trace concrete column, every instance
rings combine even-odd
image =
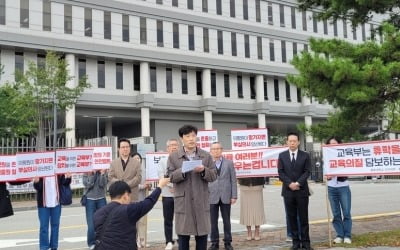
[[[263,113],[259,113],[258,116],[258,128],[266,128],[266,115]]]
[[[112,136],[112,122],[111,118],[109,119],[105,119],[105,136],[110,137]]]
[[[202,74],[202,86],[203,98],[211,98],[211,70],[209,69],[203,69]]]
[[[303,95],[302,102],[302,103],[304,106],[312,104],[311,103],[310,97],[304,96]]]
[[[76,129],[75,124],[75,105],[73,105],[70,109],[66,110],[65,118],[66,130],[66,147],[74,147],[76,144],[76,137],[75,133]],[[73,54],[66,54],[65,58],[67,65],[67,71],[69,76],[73,78],[66,82],[66,86],[71,88],[75,88],[77,85],[78,79],[76,79],[75,70],[75,55]]]
[[[209,130],[213,128],[212,123],[213,125],[212,120],[212,111],[206,111],[208,110],[204,111],[204,128],[207,130]]]
[[[147,107],[142,107],[141,110],[141,136],[150,136],[150,109]]]
[[[311,135],[307,135],[306,133],[305,137],[306,135],[306,150],[308,151],[313,150],[313,137]],[[305,126],[307,127],[311,127],[312,125],[312,116],[305,116]]]
[[[140,65],[140,93],[143,94],[148,94],[150,91],[150,78],[149,63],[147,62],[141,62]]]
[[[264,102],[264,76],[262,75],[257,75],[255,79],[256,89],[256,100],[259,104],[259,102]]]

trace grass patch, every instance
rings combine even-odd
[[[339,247],[366,247],[381,246],[400,247],[400,229],[396,230],[380,232],[375,232],[377,233],[372,232],[364,234],[358,235],[354,235],[352,238],[352,244],[332,244],[332,246]],[[322,246],[329,247],[329,242],[322,242],[324,243],[315,244],[315,246]]]

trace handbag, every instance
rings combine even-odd
[[[93,188],[96,182],[97,177],[97,173],[96,172],[93,184],[93,186],[89,187],[84,193],[81,198],[80,202],[81,206],[86,206],[87,200],[87,195],[89,191]]]

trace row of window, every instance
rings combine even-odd
[[[43,0],[42,3],[43,18],[42,23],[44,31],[51,31],[51,0]],[[20,0],[20,28],[29,28],[29,0]],[[92,8],[85,7],[84,10],[84,35],[91,38],[93,34]],[[64,33],[68,34],[72,34],[72,24],[73,20],[72,9],[72,5],[64,4]],[[111,39],[112,20],[110,11],[103,11],[104,39]],[[122,14],[122,41],[130,42],[130,32],[129,15]],[[140,44],[147,44],[147,26],[145,17],[140,17]],[[160,48],[164,46],[163,35],[163,20],[157,20],[157,44]],[[173,48],[179,48],[179,23],[173,23]],[[188,34],[189,50],[194,50],[194,25],[188,25]],[[0,24],[5,25],[6,5],[5,0],[0,0]],[[280,26],[283,27],[290,24],[285,24],[285,5],[279,3],[279,12]],[[207,28],[203,28],[204,52],[209,52],[209,36]],[[297,26],[296,19],[296,13],[298,9],[290,6],[291,26],[295,30]],[[307,12],[301,12],[302,18],[302,31],[308,31],[307,22]],[[268,23],[273,25],[273,16],[272,3],[268,2]],[[341,20],[343,26],[342,31],[344,38],[348,38],[348,24],[345,20]],[[313,25],[312,29],[314,33],[318,33],[318,22],[313,12],[312,19]],[[361,37],[364,42],[367,38],[365,24],[361,24]],[[370,34],[370,39],[375,39],[375,28],[373,24],[369,24]],[[333,21],[333,36],[338,36],[338,21]],[[328,21],[323,20],[323,34],[328,35]],[[256,0],[256,7],[257,17],[261,14],[260,6],[260,0]],[[234,16],[235,4],[235,0],[231,0],[231,16]],[[352,38],[357,41],[357,29],[353,27],[352,34]],[[243,11],[246,12],[248,4],[246,0],[243,0]],[[217,11],[222,2],[217,0],[217,1]],[[208,6],[207,0],[202,0],[203,5]],[[219,41],[222,36],[222,31],[219,31]],[[162,1],[157,1],[157,3],[162,4]],[[232,37],[233,42],[236,38]]]
[[[97,88],[105,88],[106,80],[105,61],[98,60],[97,63]],[[116,73],[115,77],[116,81],[116,89],[123,89],[124,85],[123,76],[124,72],[123,63],[115,62]],[[133,68],[133,89],[136,91],[140,91],[140,66],[134,63]],[[173,93],[173,85],[172,68],[165,68],[165,73],[166,93]],[[154,66],[150,66],[150,92],[157,92],[157,68]],[[232,78],[231,78],[229,74],[223,74],[224,97],[231,97]],[[15,71],[24,72],[24,52],[15,52]],[[181,69],[181,94],[188,94],[188,73],[186,69]],[[86,59],[79,58],[78,61],[78,78],[81,79],[87,75],[86,70]],[[203,95],[202,80],[202,71],[196,71],[196,95]],[[211,73],[211,96],[217,96],[217,74],[214,72]],[[237,91],[238,98],[244,98],[243,91],[242,75],[236,75]],[[255,77],[251,76],[250,79],[250,95],[251,99],[256,99],[256,94]],[[279,79],[275,78],[274,81],[274,101],[280,101],[279,84]],[[292,101],[290,83],[285,82],[286,101],[290,102]],[[45,67],[45,55],[39,54],[37,57],[37,63],[38,67]],[[268,95],[267,78],[264,76],[264,100],[268,100]],[[301,94],[300,89],[297,88],[297,102],[301,102]],[[19,77],[17,73],[15,77]]]

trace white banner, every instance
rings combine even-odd
[[[369,175],[373,176],[378,175],[396,175],[400,174],[400,140],[389,140],[387,141],[375,141],[347,144],[325,145],[323,147],[324,174],[328,176],[333,176],[340,175],[344,176],[357,175],[367,176]]]
[[[197,137],[197,147],[199,147],[204,150],[208,152],[210,151],[211,144],[214,142],[218,141],[218,134],[217,130],[198,130]]]
[[[166,152],[155,152],[153,153],[147,153],[146,156],[146,181],[154,181],[159,179],[158,172],[159,166],[159,162],[164,158],[168,158],[169,154]]]
[[[16,157],[17,165],[17,179],[27,179],[35,177],[51,176],[55,174],[54,173],[55,159],[54,161],[55,153],[53,152],[36,152],[32,153],[17,153]]]
[[[112,159],[112,147],[102,147],[98,146],[100,147],[92,147],[93,151],[93,169],[109,169]]]
[[[17,179],[16,155],[5,155],[0,157],[0,182],[5,181],[13,180]]]
[[[63,150],[56,150],[56,166],[55,173],[59,174],[62,173],[79,173],[88,172],[93,170],[92,166],[93,162],[93,149],[67,149]]]
[[[258,149],[244,150],[238,150],[224,151],[223,154],[224,157],[233,161],[236,173],[237,178],[244,177],[269,176],[278,176],[277,165],[278,167],[278,158],[279,154],[287,149],[287,147],[273,147],[269,148]]]
[[[235,129],[231,130],[231,149],[234,150],[243,150],[252,149],[267,148],[268,146],[268,131],[265,127],[261,129]]]

